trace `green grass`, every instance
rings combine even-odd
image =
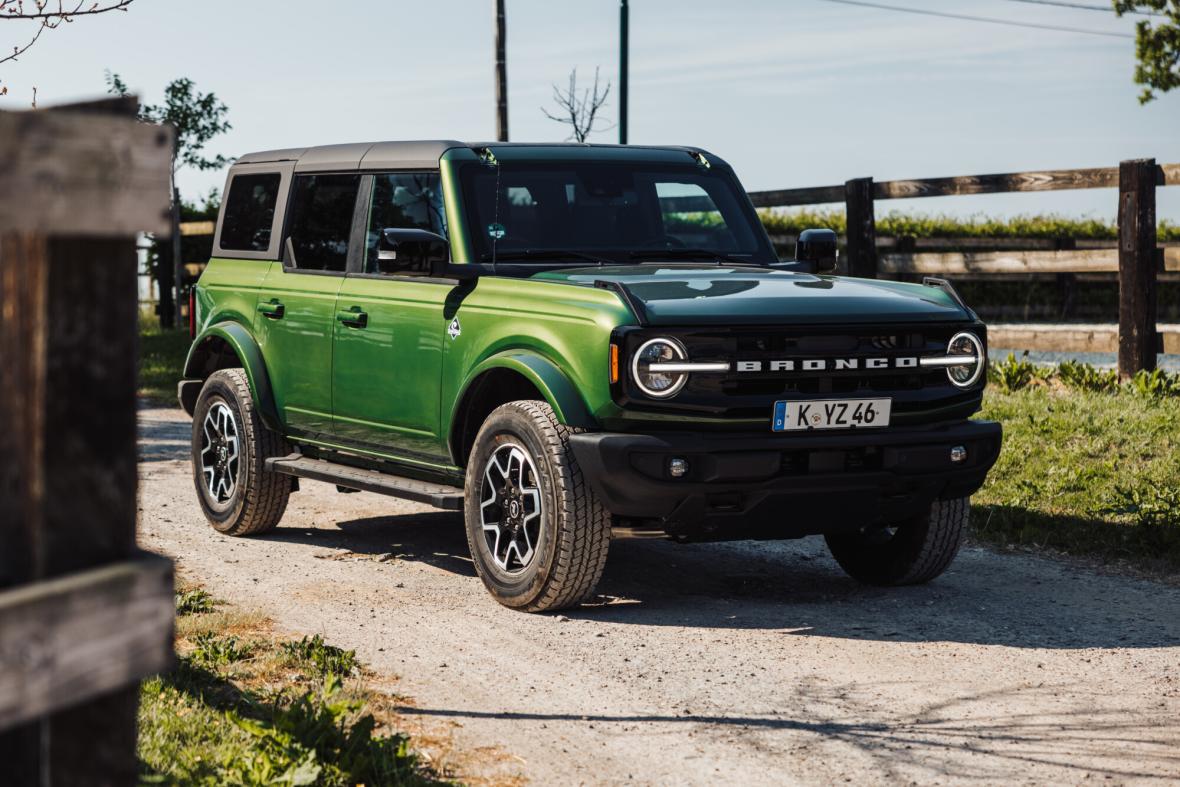
[[[1114,240],[1118,237],[1116,225],[1099,219],[1075,219],[1052,214],[1019,216],[1003,219],[980,216],[965,218],[942,215],[909,214],[896,212],[887,212],[875,219],[878,237],[909,236],[919,238],[992,237],[999,238],[1062,238]],[[794,234],[811,227],[827,227],[843,234],[846,228],[844,210],[840,208],[824,209],[762,209],[759,214],[768,231],[773,234]],[[1180,225],[1162,218],[1156,227],[1159,241],[1180,241]]]
[[[993,385],[986,394],[983,417],[1002,422],[1005,434],[1002,453],[982,490],[973,499],[973,532],[978,539],[1000,545],[1044,548],[1104,560],[1123,560],[1146,570],[1173,575],[1180,570],[1180,400],[1171,395],[1143,393],[1131,385],[1116,388],[1114,393],[1071,388],[1038,370],[1024,386],[1007,391]]]
[[[412,749],[408,737],[391,729],[381,700],[358,679],[345,682],[344,677],[361,671],[354,652],[333,647],[317,637],[292,643],[273,637],[264,618],[231,610],[214,611],[215,604],[205,591],[190,589],[177,592],[177,606],[187,611],[177,620],[179,664],[171,673],[149,679],[142,684],[139,718],[140,782],[146,784],[195,785],[412,785],[441,783]]]
[[[187,330],[164,330],[160,328],[154,317],[141,317],[140,327],[139,394],[157,403],[176,405],[176,386],[182,375],[184,362],[191,340]]]

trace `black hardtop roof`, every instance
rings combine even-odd
[[[701,149],[682,146],[652,146],[541,142],[484,142],[468,143],[452,140],[426,140],[422,141],[395,141],[352,143],[281,149],[248,153],[237,159],[234,165],[293,162],[298,170],[410,168],[415,169],[436,168],[441,156],[448,150],[455,148],[479,149],[484,148],[551,148],[577,150],[595,149],[607,154],[612,150],[699,153]]]

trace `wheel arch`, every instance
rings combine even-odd
[[[244,369],[255,405],[264,424],[272,430],[281,431],[269,376],[261,350],[253,336],[245,326],[234,322],[222,322],[208,327],[194,341],[186,358],[179,396],[182,406],[189,415],[193,413],[200,385],[190,385],[194,382],[202,383],[214,372],[223,369],[240,367]]]
[[[464,466],[480,427],[488,414],[503,403],[520,399],[539,398],[548,403],[561,423],[571,427],[592,428],[597,424],[577,389],[556,364],[535,353],[524,351],[509,351],[487,358],[472,371],[457,398],[450,417],[449,445],[454,465]]]

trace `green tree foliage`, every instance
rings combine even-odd
[[[213,138],[233,127],[226,119],[228,108],[214,93],[202,93],[197,90],[193,81],[186,78],[176,78],[166,86],[164,103],[152,105],[141,104],[138,117],[145,122],[170,124],[175,128],[176,138],[173,171],[182,166],[189,166],[201,170],[219,169],[230,163],[231,159],[221,155],[209,157],[204,154],[205,147]],[[121,96],[129,95],[128,87],[119,75],[108,71],[106,77],[108,92]]]
[[[1142,105],[1155,99],[1158,93],[1162,94],[1180,86],[1180,0],[1113,0],[1114,11],[1121,17],[1125,14],[1140,14],[1146,16],[1136,23],[1136,65],[1134,81],[1143,87],[1139,100]]]

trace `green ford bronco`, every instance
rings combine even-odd
[[[946,282],[903,283],[836,277],[836,235],[813,229],[800,236],[794,261],[780,262],[744,190],[725,161],[694,148],[423,141],[341,145],[254,153],[238,159],[229,173],[209,264],[194,291],[190,312],[194,335],[178,397],[193,419],[192,456],[197,499],[214,528],[229,535],[254,535],[276,528],[301,477],[334,483],[339,490],[384,493],[463,513],[471,557],[490,594],[509,607],[540,612],[575,605],[591,595],[602,573],[613,534],[660,534],[680,542],[824,536],[836,560],[854,579],[884,585],[926,582],[947,569],[963,538],[969,503],[1001,449],[1000,425],[968,419],[979,410],[986,376],[986,329]]]

